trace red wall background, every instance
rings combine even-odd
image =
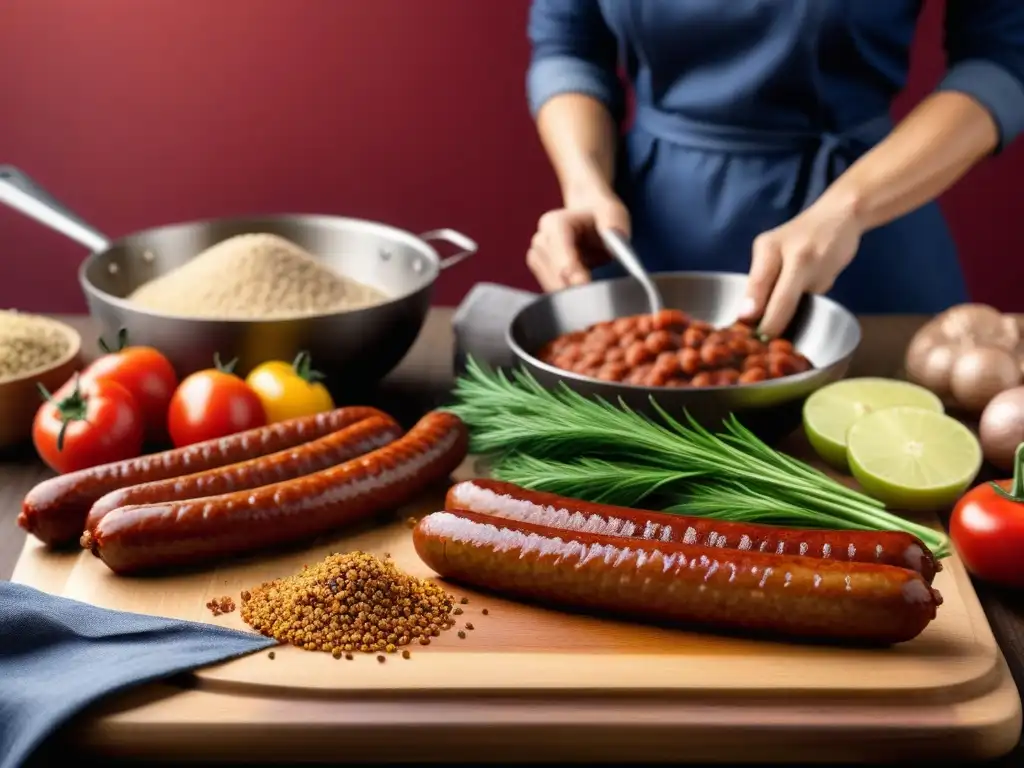
[[[452,225],[480,241],[481,254],[440,279],[437,301],[455,304],[474,282],[485,279],[533,287],[522,260],[537,217],[557,201],[556,188],[533,131],[524,102],[526,0],[87,0],[5,0],[0,7],[0,160],[20,167],[110,237],[173,221],[244,213],[286,211],[327,212],[381,220],[415,231]],[[1024,310],[1016,286],[1024,277],[1024,198],[1019,187],[1024,171],[1024,140],[996,161],[984,164],[942,201],[961,249],[974,297],[1009,310]],[[43,311],[76,311],[84,308],[74,272],[84,250],[13,212],[0,208],[0,305]],[[899,106],[901,111],[931,87],[942,70],[940,2],[928,2],[915,59],[913,84]]]

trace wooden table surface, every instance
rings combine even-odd
[[[405,423],[412,421],[424,411],[444,401],[451,383],[452,337],[450,327],[451,309],[435,309],[431,313],[419,340],[401,365],[388,379],[374,398],[375,404],[388,410]],[[14,524],[22,497],[29,488],[48,474],[29,446],[0,453],[0,552],[0,578],[9,579],[24,541],[24,533]],[[896,376],[902,365],[903,354],[912,335],[927,318],[911,316],[877,316],[862,318],[863,341],[848,375]],[[1012,670],[1018,689],[1024,690],[1024,596],[1003,591],[978,583],[976,588],[995,635]],[[83,334],[83,347],[88,351],[96,332],[90,320],[82,316],[59,317],[76,328]],[[1024,764],[1024,747],[1022,743],[1013,754],[996,763],[1007,766]]]

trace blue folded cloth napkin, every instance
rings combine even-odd
[[[90,704],[109,694],[247,654],[275,645],[276,641],[259,635],[205,624],[102,609],[80,602],[58,597],[21,585],[0,581],[0,768],[18,768],[52,732]]]

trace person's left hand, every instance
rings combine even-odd
[[[842,271],[856,255],[863,232],[851,206],[836,204],[823,197],[790,221],[757,237],[753,244],[752,264],[747,286],[747,298],[741,312],[741,319],[751,321],[760,319],[758,330],[769,337],[779,336],[793,318],[802,293],[826,293]]]

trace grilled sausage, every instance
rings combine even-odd
[[[366,455],[310,475],[254,489],[184,501],[122,507],[113,510],[82,536],[82,545],[120,574],[221,560],[225,556],[308,539],[404,503],[433,483],[449,475],[466,455],[469,437],[464,424],[454,415],[444,412],[432,412],[419,421],[409,432],[391,444]]]
[[[437,512],[424,517],[414,529],[414,546],[420,558],[440,576],[520,598],[659,621],[735,631],[739,630],[796,639],[825,640],[884,645],[908,641],[919,635],[934,618],[942,597],[914,571],[885,565],[837,562],[804,557],[639,540],[557,529],[466,512]]]
[[[96,501],[109,492],[132,485],[171,478],[219,467],[280,451],[324,436],[370,417],[384,415],[380,410],[368,407],[347,407],[311,416],[298,418],[163,452],[98,466],[58,476],[42,482],[29,491],[24,500],[17,524],[48,545],[59,545],[79,540],[89,511]]]
[[[730,549],[815,557],[843,561],[887,564],[916,571],[930,584],[941,564],[921,540],[909,533],[862,531],[790,529],[776,526],[733,522],[647,511],[594,503],[521,488],[512,484],[486,479],[476,479],[455,484],[446,495],[446,510],[464,510],[563,529],[665,542],[693,544]]]
[[[186,500],[250,489],[299,477],[326,469],[387,445],[402,435],[401,427],[390,417],[382,414],[368,418],[314,441],[254,459],[179,477],[131,486],[108,493],[93,505],[86,521],[85,530],[93,530],[100,520],[116,507]]]

